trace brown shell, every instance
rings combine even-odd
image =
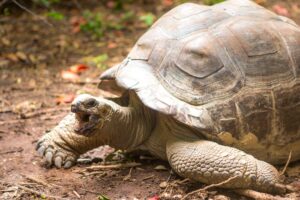
[[[167,13],[156,22],[138,41],[126,59],[119,66],[114,69],[117,82],[122,87],[135,90],[145,105],[164,113],[173,115],[176,119],[189,125],[207,130],[212,134],[226,131],[231,133],[238,138],[243,134],[250,132],[256,134],[258,138],[275,137],[283,137],[282,133],[290,134],[289,140],[300,136],[300,28],[291,20],[277,15],[250,1],[231,0],[210,7],[189,3],[180,5]]]

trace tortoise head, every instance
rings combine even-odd
[[[82,94],[75,98],[71,105],[71,112],[75,113],[76,117],[76,124],[74,128],[74,131],[79,134],[87,136],[91,136],[95,134],[96,132],[104,127],[106,122],[110,121],[114,112],[113,104],[112,106],[110,102],[111,101],[101,98],[93,97],[93,96],[86,94]]]

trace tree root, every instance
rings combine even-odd
[[[274,196],[266,193],[258,192],[253,190],[247,189],[237,189],[233,191],[240,195],[252,198],[258,200],[288,200],[288,198],[286,198],[278,196]]]
[[[234,179],[238,177],[239,176],[233,176],[235,177],[231,177],[226,180],[219,183],[209,185],[203,188],[197,189],[199,190],[195,190],[185,195],[181,200],[182,200],[186,199],[189,196],[196,193],[201,192],[207,191],[209,189],[214,187],[218,187],[228,183]]]

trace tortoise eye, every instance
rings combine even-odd
[[[105,107],[100,110],[102,116],[103,116],[107,115],[109,111],[108,108]]]
[[[97,103],[95,99],[92,98],[90,99],[86,102],[86,104],[88,107],[92,107],[96,106]]]

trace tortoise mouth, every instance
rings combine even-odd
[[[77,134],[88,136],[89,136],[93,135],[98,127],[98,125],[100,121],[100,117],[99,115],[82,112],[79,112],[75,113],[76,117],[76,121],[75,125],[74,130]]]

